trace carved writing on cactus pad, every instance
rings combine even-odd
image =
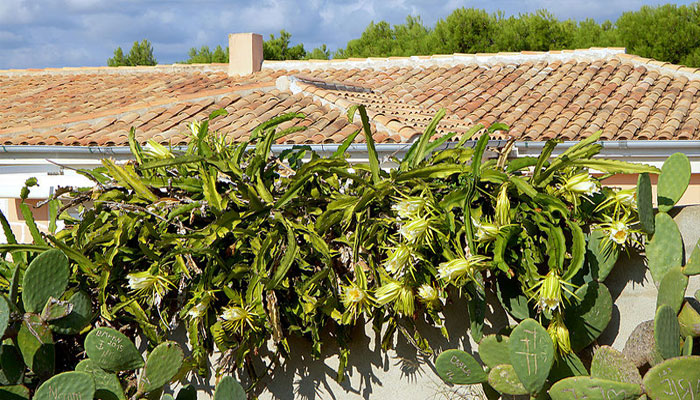
[[[534,330],[525,330],[525,332],[532,335],[532,338],[524,338],[520,341],[525,344],[525,351],[520,352],[516,352],[516,354],[520,354],[525,356],[527,361],[528,374],[536,374],[538,369],[537,360],[536,348],[537,336],[537,332]]]
[[[82,393],[74,393],[76,392],[68,393],[62,393],[57,387],[53,386],[49,386],[48,391],[49,391],[49,395],[52,400],[83,400]]]
[[[668,376],[667,378],[660,380],[664,388],[663,393],[669,396],[671,396],[680,400],[696,400],[696,395],[700,395],[700,378],[695,383],[695,388],[693,387],[693,383],[683,378],[672,379],[672,368],[666,368],[659,373],[660,376]]]
[[[450,360],[450,363],[460,369],[466,376],[470,376],[471,374],[471,370],[467,368],[467,366],[460,360],[455,356],[453,355]],[[455,373],[451,372],[449,373],[452,375]]]
[[[117,337],[113,335],[106,331],[96,331],[96,336],[105,339],[100,342],[97,348],[101,350],[104,348],[104,345],[114,348],[116,350],[121,351],[125,348],[122,343],[122,338]]]

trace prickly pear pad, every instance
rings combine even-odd
[[[681,398],[694,399],[700,398],[700,385],[696,384],[700,381],[700,356],[686,356],[670,359],[651,368],[644,377],[643,382],[645,390],[650,399],[655,400],[661,400]]]
[[[169,382],[177,373],[182,365],[184,355],[181,348],[174,342],[171,341],[162,343],[155,348],[149,355],[145,365],[144,371],[139,382],[139,388],[142,392],[147,393],[159,388]]]
[[[435,366],[439,376],[446,382],[456,384],[473,384],[485,382],[487,378],[486,374],[479,363],[469,353],[456,349],[452,349],[444,352],[439,355],[436,361]]]
[[[25,273],[23,280],[23,285],[22,298],[24,306],[26,312],[38,314],[43,310],[44,306],[50,297],[60,298],[67,286],[70,272],[67,258],[63,252],[56,249],[43,252],[32,261]]]
[[[554,349],[552,340],[547,332],[539,323],[532,319],[526,319],[519,324],[513,331],[510,336],[509,343],[509,353],[511,362],[520,381],[530,394],[538,393],[542,388],[549,374],[554,361]]]
[[[85,340],[85,349],[89,358],[94,361],[99,367],[109,371],[121,371],[141,368],[144,364],[143,358],[135,346],[126,336],[112,328],[101,327],[93,330],[88,334]]]
[[[34,400],[78,399],[93,399],[95,391],[95,383],[91,375],[87,373],[71,371],[73,372],[65,372],[54,376],[42,384],[37,390],[34,396]]]
[[[625,383],[602,379],[586,377],[572,377],[559,381],[550,388],[549,393],[550,397],[554,400],[589,399],[597,399],[634,400],[639,398],[643,392],[641,386],[637,384]]]
[[[217,384],[214,395],[213,400],[246,400],[247,398],[245,391],[241,385],[233,378],[231,376],[227,376],[222,378],[220,382]]]

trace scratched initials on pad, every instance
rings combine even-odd
[[[516,352],[516,354],[520,354],[526,356],[528,370],[528,374],[537,373],[538,369],[537,364],[537,354],[533,352],[536,350],[536,331],[532,330],[525,330],[526,333],[532,334],[532,339],[525,338],[520,341],[524,342],[526,348],[524,352]],[[532,349],[530,345],[532,341]]]

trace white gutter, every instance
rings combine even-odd
[[[99,166],[102,158],[111,158],[121,161],[132,159],[130,149],[126,146],[85,147],[75,146],[0,146],[0,198],[16,198],[26,179],[32,176],[38,177],[40,187],[32,189],[31,198],[45,198],[59,186],[90,186],[92,182],[72,169],[87,169]],[[700,141],[680,140],[678,141],[601,141],[603,148],[599,156],[607,158],[635,162],[645,163],[660,167],[668,156],[676,152],[685,153],[690,159],[693,173],[700,173]],[[389,160],[394,157],[401,159],[410,147],[410,142],[401,144],[377,144],[377,151],[383,166],[389,168],[393,163]],[[338,150],[339,144],[313,144],[311,145],[272,145],[272,153],[278,155],[283,151],[294,147],[307,146],[324,157]],[[538,156],[546,142],[516,142],[511,157]],[[354,143],[348,149],[349,161],[355,163],[368,163],[366,145],[362,143]],[[552,154],[556,156],[578,142],[571,141],[560,143]],[[490,148],[500,148],[507,142],[495,140],[488,143]],[[454,146],[454,141],[440,147],[447,148]],[[466,146],[473,146],[476,141],[469,141]],[[178,147],[177,150],[184,150],[184,147]]]

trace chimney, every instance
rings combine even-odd
[[[228,75],[245,75],[260,71],[263,60],[263,40],[261,34],[249,33],[229,34],[229,64]]]

